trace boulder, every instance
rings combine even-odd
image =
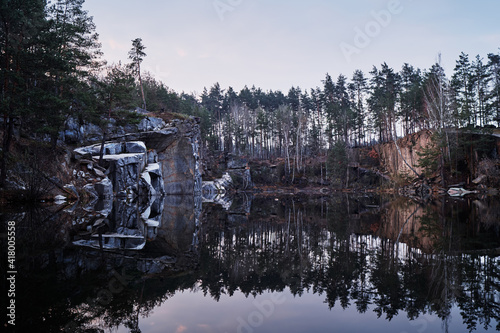
[[[100,170],[96,168],[93,169],[93,170],[96,176],[101,177],[99,178],[104,178],[106,176],[105,173]]]
[[[144,117],[138,125],[137,128],[140,132],[152,131],[156,131],[162,129],[166,127],[166,123],[160,118],[152,117]]]
[[[59,134],[59,139],[60,139],[66,143],[72,143],[70,144],[76,143],[80,140],[81,136],[80,137],[79,127],[80,127],[77,119],[73,117],[69,117],[64,124],[64,129]]]
[[[128,142],[125,142],[124,145],[125,145],[124,150],[125,153],[146,153],[147,151],[145,143],[141,141],[132,141]]]
[[[141,177],[139,183],[139,195],[149,197],[155,196],[157,195],[156,191],[152,185],[151,184],[151,178],[149,172],[146,171],[141,174]]]
[[[244,169],[248,167],[248,160],[237,156],[231,155],[228,156],[227,168],[230,169]]]
[[[158,156],[155,150],[149,150],[147,154],[147,163],[150,164],[157,163],[158,161]]]
[[[251,189],[254,185],[252,181],[252,179],[250,169],[232,169],[228,170],[229,175],[232,180],[232,187],[238,190],[247,190]]]
[[[478,184],[479,184],[485,180],[486,178],[487,180],[487,176],[485,175],[481,175],[479,176],[475,179],[472,182],[477,185]]]
[[[71,184],[68,184],[63,187],[68,190],[73,194],[75,198],[79,199],[79,195],[77,190],[75,186]]]
[[[85,124],[79,127],[79,139],[80,141],[89,142],[97,142],[101,140],[102,140],[103,131],[100,127],[94,124]]]
[[[130,139],[135,138],[144,142],[148,148],[153,149],[159,152],[166,150],[172,144],[179,139],[178,132],[179,134],[179,128],[171,127],[160,130],[145,132],[130,136]]]
[[[145,143],[141,141],[130,141],[125,143],[117,142],[106,142],[104,145],[103,155],[116,155],[126,153],[146,153],[147,151]],[[100,156],[101,144],[95,144],[93,145],[87,146],[74,149],[74,153],[77,155],[84,156],[92,155],[90,156]]]
[[[54,199],[54,203],[57,205],[60,205],[68,203],[66,201],[66,197],[61,195],[56,195]]]
[[[79,140],[79,132],[76,130],[66,130],[62,133],[64,133],[62,140],[66,143],[68,143],[73,144],[78,142]]]
[[[222,178],[211,181],[203,181],[202,184],[202,191],[201,191],[203,202],[213,202],[221,205],[227,210],[232,205],[232,201],[231,196],[227,195],[229,191],[232,187],[232,180],[230,175],[226,172]]]
[[[56,195],[54,198],[55,201],[66,201],[66,197],[62,195]]]
[[[110,179],[106,178],[101,181],[95,184],[94,185],[95,192],[96,192],[99,198],[102,198],[109,199],[113,198],[113,185]]]
[[[468,194],[473,194],[478,192],[476,191],[470,191],[463,188],[457,188],[453,187],[449,189],[448,189],[447,193],[451,196],[456,197],[464,196]]]
[[[83,188],[89,195],[91,199],[89,200],[93,201],[98,199],[99,197],[99,195],[95,189],[95,185],[91,184],[86,184]]]
[[[202,184],[202,197],[205,203],[206,202],[213,202],[219,194],[218,190],[213,181],[203,181]]]

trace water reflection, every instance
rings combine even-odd
[[[265,295],[292,295],[296,301],[286,303],[281,310],[296,313],[301,300],[329,310],[331,314],[313,319],[326,325],[337,310],[342,309],[360,318],[374,315],[386,322],[385,331],[402,330],[393,323],[403,320],[417,323],[428,315],[440,320],[443,332],[452,324],[469,331],[500,330],[500,271],[498,267],[499,229],[499,202],[491,198],[453,200],[446,198],[424,206],[402,198],[392,198],[369,195],[355,196],[341,195],[320,198],[300,197],[255,197],[242,195],[232,199],[233,204],[227,209],[215,204],[203,204],[203,210],[193,197],[167,197],[154,209],[125,212],[120,203],[115,203],[106,232],[119,233],[121,226],[139,230],[145,242],[142,250],[131,251],[125,246],[91,248],[75,246],[82,237],[82,231],[101,217],[90,212],[93,219],[73,225],[76,212],[47,212],[7,218],[19,221],[18,243],[22,253],[17,255],[22,263],[18,295],[21,328],[38,327],[43,331],[108,331],[118,327],[121,331],[154,332],[144,322],[155,313],[191,301],[190,319],[194,321],[208,312],[218,321],[228,320],[224,313],[252,304],[253,298]],[[151,218],[158,222],[153,233],[135,226]],[[182,291],[197,291],[190,301],[180,301]],[[234,321],[223,329],[235,331],[241,323]],[[195,307],[198,302],[206,303],[211,309]]]
[[[456,202],[451,205],[441,202],[425,207],[402,199],[391,203],[366,204],[363,199],[343,196],[320,202],[272,202],[266,209],[259,208],[246,224],[214,224],[209,222],[204,225],[201,267],[201,288],[215,299],[226,293],[230,295],[238,289],[248,295],[262,292],[266,290],[281,291],[287,286],[295,296],[308,291],[325,295],[325,302],[330,308],[355,306],[360,313],[366,312],[371,304],[373,311],[389,320],[403,310],[410,320],[424,313],[435,313],[446,323],[454,304],[461,308],[463,318],[470,330],[476,329],[478,325],[487,326],[499,320],[498,259],[493,256],[481,256],[480,253],[499,246],[498,224],[480,223],[478,218],[481,212],[473,210],[468,214],[463,213],[472,206],[470,202]],[[216,275],[210,269],[214,264],[219,268]],[[265,200],[257,205],[261,208],[270,202]],[[206,221],[225,220],[221,217]],[[365,207],[379,207],[372,211]],[[472,254],[465,255],[461,252],[468,251]]]

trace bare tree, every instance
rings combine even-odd
[[[445,155],[450,162],[451,160],[451,153],[449,136],[446,127],[449,122],[451,122],[451,111],[449,105],[449,84],[446,79],[444,71],[441,65],[441,56],[439,53],[438,58],[438,62],[432,67],[427,80],[424,92],[424,101],[430,125],[437,133],[440,139],[444,137],[446,149],[441,143],[440,148],[440,170],[442,182],[444,186],[444,166],[445,162],[444,157]]]

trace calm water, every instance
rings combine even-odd
[[[328,197],[261,197],[239,196],[222,204],[202,203],[190,197],[170,197],[151,203],[98,203],[93,207],[40,208],[19,213],[5,212],[1,219],[16,221],[18,274],[16,283],[17,331],[68,332],[423,332],[492,332],[500,329],[500,271],[498,258],[500,245],[500,202],[492,198],[443,199],[423,205],[403,198],[382,197],[374,195],[337,195]],[[2,263],[6,262],[6,254],[2,251]]]

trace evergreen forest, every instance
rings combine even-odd
[[[314,88],[293,86],[288,91],[266,90],[249,84],[239,91],[215,83],[200,94],[176,92],[147,72],[141,71],[141,63],[147,55],[147,47],[140,38],[131,39],[131,49],[122,63],[109,64],[103,59],[96,27],[89,13],[82,9],[83,0],[59,0],[51,2],[40,0],[1,1],[0,16],[0,76],[2,127],[1,181],[5,180],[6,169],[14,128],[55,146],[66,121],[71,117],[81,123],[93,123],[103,127],[112,119],[124,122],[135,122],[140,115],[132,111],[139,107],[153,113],[169,113],[194,116],[200,119],[204,147],[207,152],[224,152],[253,159],[284,160],[289,176],[304,171],[308,161],[316,159],[331,165],[330,172],[335,172],[335,166],[344,164],[351,148],[386,142],[424,130],[431,130],[435,135],[435,145],[422,153],[424,165],[438,160],[441,168],[447,167],[452,173],[462,156],[459,150],[465,146],[452,136],[455,131],[491,131],[500,124],[500,54],[497,49],[488,54],[472,56],[461,52],[451,73],[446,73],[439,60],[427,69],[420,69],[406,63],[400,68],[393,68],[388,63],[376,64],[368,74],[358,70],[351,74],[325,74]]]

